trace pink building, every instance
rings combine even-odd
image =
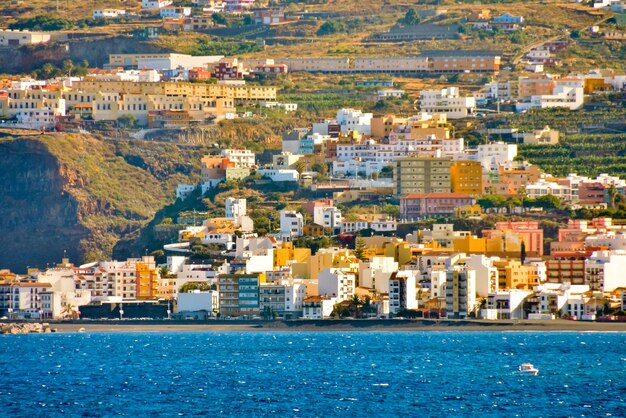
[[[410,220],[420,219],[426,216],[435,215],[447,215],[454,214],[456,208],[474,204],[475,200],[470,196],[466,194],[458,193],[443,192],[441,193],[422,193],[410,194],[400,198],[400,214],[403,219]]]
[[[538,227],[538,223],[533,221],[524,221],[520,222],[497,222],[494,230],[483,230],[482,233],[483,237],[490,239],[502,236],[507,232],[513,232],[517,235],[524,241],[526,253],[529,254],[536,254],[539,256],[543,256],[543,239],[544,235],[543,230]]]

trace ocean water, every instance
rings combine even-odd
[[[317,417],[326,416],[365,417],[482,416],[505,417],[626,416],[626,333],[459,332],[218,332],[53,334],[0,336],[0,417],[51,417],[156,416]],[[516,369],[522,362],[532,362],[540,371],[537,376],[521,375]]]

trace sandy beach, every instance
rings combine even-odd
[[[475,320],[380,320],[305,320],[283,321],[220,321],[216,320],[199,322],[195,321],[93,321],[51,322],[50,327],[60,333],[85,332],[89,333],[98,332],[151,332],[236,331],[275,332],[286,331],[472,331],[550,331],[554,332],[563,331],[586,332],[596,331],[609,332],[626,332],[626,322],[588,322],[563,320],[543,321],[497,321]]]

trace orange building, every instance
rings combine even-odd
[[[148,256],[143,256],[141,262],[136,262],[136,299],[155,299],[157,298],[160,276],[154,257]]]
[[[518,85],[519,89],[519,99],[523,99],[538,95],[552,95],[555,85],[555,80],[545,74],[532,74],[526,77],[520,77]]]
[[[482,166],[480,162],[474,161],[468,161],[463,160],[459,161],[452,161],[450,168],[450,174],[451,188],[453,193],[460,193],[472,195],[478,195],[482,193]]]

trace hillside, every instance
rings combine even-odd
[[[175,184],[197,177],[197,172],[191,164],[204,152],[202,147],[182,147],[170,144],[135,141],[130,145],[126,140],[115,143],[80,135],[38,135],[34,136],[8,137],[0,139],[0,163],[4,169],[0,174],[0,228],[3,232],[3,250],[0,254],[0,265],[19,270],[27,266],[45,267],[47,263],[57,262],[65,251],[76,262],[110,258],[114,246],[120,238],[131,235],[149,221],[160,208],[173,201]]]

